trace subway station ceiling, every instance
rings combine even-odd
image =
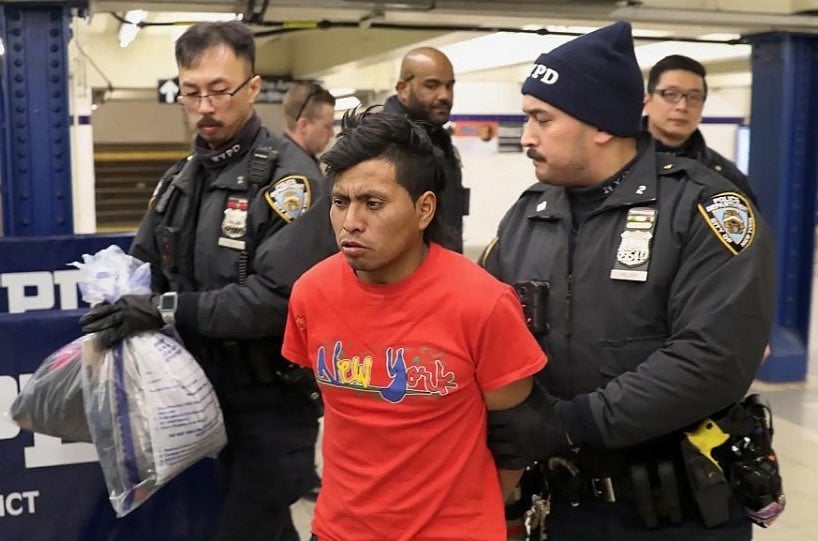
[[[632,21],[637,39],[637,55],[643,67],[674,51],[701,59],[712,74],[748,72],[749,45],[737,45],[743,37],[771,31],[818,32],[818,0],[406,0],[384,1],[338,0],[199,0],[195,2],[92,0],[89,17],[78,33],[90,40],[89,55],[116,58],[112,51],[103,51],[106,43],[115,48],[125,12],[138,9],[147,11],[137,40],[174,40],[185,29],[184,22],[238,16],[250,24],[258,38],[260,72],[319,79],[332,86],[365,86],[377,92],[393,86],[400,58],[411,47],[424,44],[440,47],[451,56],[458,75],[472,73],[477,77],[491,70],[494,76],[522,78],[518,72],[542,51],[596,27],[621,19]]]

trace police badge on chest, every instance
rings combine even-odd
[[[610,279],[643,282],[647,280],[651,253],[651,242],[656,220],[657,209],[646,207],[635,207],[629,209],[624,230],[620,235],[621,239],[616,255],[616,261],[610,273]]]
[[[247,198],[232,196],[228,198],[221,227],[223,236],[218,239],[218,245],[238,250],[245,250],[245,243],[244,239],[247,227],[247,218],[248,202]]]

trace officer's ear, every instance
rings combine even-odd
[[[409,92],[410,90],[409,85],[409,81],[405,79],[401,79],[397,81],[395,88],[396,93],[399,99],[404,104],[408,98]]]
[[[260,91],[261,85],[261,75],[256,75],[248,82],[249,92],[249,98],[251,103],[255,103],[255,101]]]
[[[615,137],[607,132],[597,128],[593,138],[594,143],[601,145],[607,143]]]

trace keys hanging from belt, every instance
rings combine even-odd
[[[524,516],[524,522],[526,533],[526,538],[530,541],[543,541],[547,540],[546,524],[546,520],[550,510],[550,496],[543,497],[536,495],[532,495],[532,506],[527,510]],[[533,538],[532,535],[536,529],[540,530],[537,538]]]

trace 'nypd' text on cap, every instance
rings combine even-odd
[[[643,105],[644,89],[642,75],[635,56],[631,27],[628,22],[621,21],[574,39],[538,57],[522,87],[522,93],[530,95],[555,107],[584,122],[614,135],[624,137],[636,136],[640,131],[640,121]]]

